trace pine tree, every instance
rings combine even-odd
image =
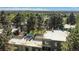
[[[21,26],[22,21],[24,20],[21,14],[19,12],[14,18],[13,22],[17,28]]]
[[[36,25],[38,30],[42,29],[43,21],[43,20],[42,16],[38,14],[36,17],[36,22],[37,24]]]
[[[62,50],[74,51],[78,51],[79,49],[79,30],[76,28],[72,30],[71,31],[68,37],[67,36],[67,41],[62,44]]]
[[[1,17],[1,21],[3,19],[3,21],[1,23],[3,28],[3,31],[2,34],[0,35],[0,40],[1,42],[0,42],[1,43],[0,46],[2,51],[8,51],[8,50],[11,50],[11,48],[14,48],[11,45],[9,45],[9,43],[8,43],[11,38],[12,35],[12,32],[11,31],[13,30],[11,29],[11,23],[9,22],[9,19],[8,20],[6,14],[3,12],[1,13],[1,15],[4,15],[5,17]],[[10,48],[9,46],[11,46]],[[4,21],[4,22],[3,22]]]
[[[56,14],[52,15],[48,21],[48,25],[49,29],[53,29],[51,28],[56,29],[63,29],[63,23],[62,25],[63,21],[62,16],[59,14]]]
[[[74,25],[76,22],[76,18],[73,12],[72,12],[67,19],[67,24],[69,24]]]
[[[29,14],[29,16],[27,20],[27,33],[31,32],[30,31],[35,29],[35,16],[34,18],[33,14]]]

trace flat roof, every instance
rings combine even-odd
[[[3,31],[3,29],[0,29],[0,35]]]
[[[46,33],[44,33],[43,37],[45,38],[43,39],[48,39],[56,41],[66,41],[66,37],[68,36],[69,32],[65,31],[57,30],[52,31],[54,32],[50,31],[46,31]]]
[[[14,32],[19,29],[16,28],[13,28],[11,32]]]
[[[16,28],[13,28],[11,32],[13,32],[19,29]],[[3,31],[3,29],[0,29],[0,33],[4,32]]]
[[[65,24],[64,27],[65,28],[69,29],[70,28],[75,28],[76,25]]]
[[[30,40],[26,41],[25,39],[20,39],[12,38],[11,41],[10,39],[8,43],[11,44],[20,45],[29,46],[36,47],[40,47],[38,48],[42,47],[42,41],[31,40],[29,41]]]

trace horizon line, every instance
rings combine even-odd
[[[13,11],[79,11],[79,7],[0,7],[0,11],[10,11],[8,10]]]

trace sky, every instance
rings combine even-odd
[[[46,11],[79,11],[79,0],[0,0],[0,7],[3,7],[1,8],[0,9],[1,10],[26,10],[39,11],[43,11],[41,10]],[[29,8],[24,8],[27,7]],[[6,7],[8,8],[5,8]],[[12,7],[13,7],[13,8],[12,9]],[[15,7],[16,7],[16,8],[15,9]],[[40,7],[40,8],[39,9],[39,7]],[[62,7],[62,8],[61,9],[61,7]]]
[[[57,6],[61,7],[59,6],[63,7],[66,6],[64,7],[69,7],[67,6],[72,7],[78,7],[79,6],[78,3],[79,5],[79,0],[0,0],[0,7],[59,7]]]

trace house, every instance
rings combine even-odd
[[[64,27],[66,29],[70,29],[71,28],[72,29],[76,27],[76,25],[65,24]]]
[[[42,50],[45,51],[51,51],[54,50],[52,51],[57,50],[62,50],[60,49],[61,47],[61,42],[67,41],[66,40],[66,38],[69,34],[69,32],[60,30],[55,30],[53,31],[47,31],[43,34],[39,34],[35,35],[34,41],[35,40],[43,41],[42,42]]]
[[[18,51],[35,51],[42,50],[42,41],[34,40],[30,40],[30,41],[26,38],[19,39],[15,38],[12,38],[11,41],[10,39],[8,43],[12,45],[15,45],[16,46]]]
[[[13,28],[11,32],[13,33],[14,32],[18,30],[17,28]]]
[[[57,51],[62,49],[60,49],[61,45],[61,41],[62,42],[66,41],[66,38],[69,34],[69,32],[65,31],[57,30],[53,30],[55,31],[47,31],[43,34],[36,34],[35,36],[27,35],[22,38],[17,39],[19,38],[11,38],[13,39],[9,40],[9,44],[13,44],[13,45],[17,46],[17,50],[22,51],[55,51],[56,50]]]
[[[37,34],[34,36],[34,40],[37,40],[42,41],[43,39],[43,34]]]
[[[60,49],[61,45],[61,42],[66,41],[66,37],[68,36],[69,32],[65,31],[57,30],[52,31],[54,32],[50,31],[46,31],[46,33],[44,33],[43,38],[43,48],[42,49],[44,50],[51,51],[54,50],[52,51],[57,50],[62,50]]]
[[[4,29],[0,29],[0,34],[2,34],[3,30]]]

